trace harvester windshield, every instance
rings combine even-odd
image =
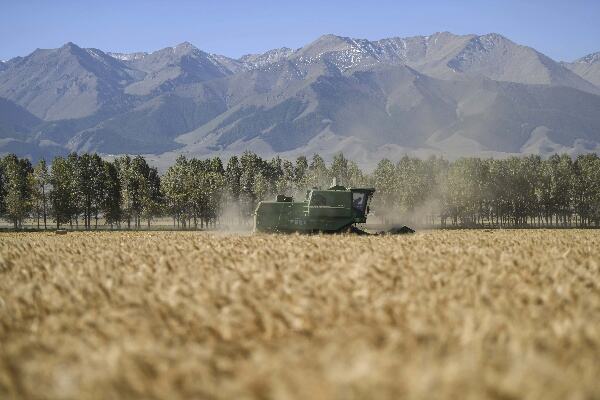
[[[367,194],[363,192],[353,192],[352,195],[352,206],[355,211],[361,214],[365,212],[365,210],[367,203]]]

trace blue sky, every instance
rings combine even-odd
[[[99,0],[95,1],[37,0],[0,0],[0,59],[6,60],[15,56],[28,54],[36,48],[56,48],[69,41],[85,47],[94,47],[109,51],[150,51],[188,41],[204,50],[234,57],[284,46],[297,48],[326,33],[370,39],[398,36],[426,35],[438,31],[449,31],[460,34],[497,32],[521,44],[529,45],[558,60],[570,60],[600,50],[600,0],[446,0],[404,1],[304,0],[300,1],[238,0],[201,1],[183,0]]]

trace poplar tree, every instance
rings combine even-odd
[[[115,164],[108,161],[103,161],[102,164],[103,168],[103,172],[102,176],[103,180],[102,187],[102,192],[100,200],[100,210],[104,217],[106,223],[113,227],[115,223],[119,226],[122,218],[121,203],[121,184],[119,178],[119,173]]]
[[[13,154],[8,154],[2,161],[3,176],[2,187],[4,203],[5,218],[13,223],[14,228],[18,229],[22,228],[22,222],[29,214],[32,208],[34,186],[33,173],[33,169],[29,160],[19,158]]]
[[[37,219],[37,227],[40,228],[40,216],[42,217],[44,229],[47,230],[48,200],[48,196],[50,177],[45,160],[41,159],[34,169],[34,200]]]
[[[75,208],[74,204],[76,200],[72,188],[71,177],[71,173],[68,160],[62,157],[57,157],[52,161],[50,176],[50,184],[52,188],[49,195],[50,199],[52,215],[56,224],[56,228],[59,229],[61,225],[71,221],[72,215]]]

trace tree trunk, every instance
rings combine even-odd
[[[43,212],[44,230],[48,229],[47,228],[47,206],[46,202],[45,189],[43,184],[42,186],[42,198]]]

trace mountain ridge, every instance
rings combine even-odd
[[[296,50],[284,47],[259,54],[248,54],[236,59],[206,52],[187,42],[150,52],[113,53],[68,43],[57,49],[38,49],[28,55],[0,63],[0,97],[9,102],[0,103],[0,128],[3,124],[2,107],[9,111],[19,107],[37,118],[34,126],[27,125],[13,138],[7,129],[0,130],[0,153],[22,142],[32,157],[42,157],[51,143],[53,151],[97,151],[105,154],[132,153],[154,154],[160,160],[182,153],[204,155],[253,149],[265,153],[301,154],[317,151],[327,154],[341,150],[373,159],[383,155],[395,157],[403,152],[440,153],[450,157],[475,153],[517,154],[530,151],[544,154],[557,150],[574,153],[596,149],[600,141],[599,88],[594,82],[598,53],[591,54],[571,63],[559,63],[532,48],[514,43],[500,34],[464,35],[440,32],[428,36],[396,37],[371,41],[327,34]],[[549,102],[540,93],[552,96]]]
[[[566,67],[597,86],[600,87],[600,52],[595,52],[597,53],[592,53],[578,59],[570,63],[561,63]]]

